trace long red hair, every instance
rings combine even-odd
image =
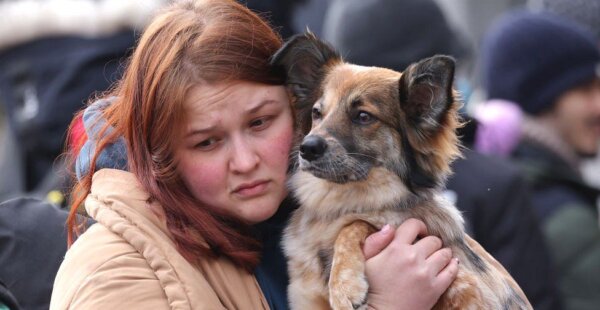
[[[153,200],[158,201],[165,211],[167,225],[181,254],[193,264],[201,257],[224,255],[240,266],[251,270],[258,262],[259,242],[248,233],[250,228],[244,223],[204,207],[193,196],[177,173],[173,149],[185,119],[184,101],[189,90],[198,83],[219,81],[242,80],[277,85],[284,84],[283,76],[269,67],[269,58],[282,44],[281,39],[265,21],[242,5],[232,0],[207,0],[202,1],[181,1],[170,6],[154,18],[141,37],[121,80],[107,96],[116,96],[116,101],[104,111],[104,116],[115,129],[112,133],[99,141],[91,163],[90,172],[75,184],[72,194],[71,210],[68,222],[70,245],[75,234],[79,234],[82,230],[76,216],[78,209],[90,192],[96,158],[101,150],[120,136],[125,138],[128,154],[129,169],[137,178]],[[71,130],[75,130],[74,121]]]

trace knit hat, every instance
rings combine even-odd
[[[598,65],[600,61],[600,53],[591,35],[577,24],[548,13],[534,13],[518,11],[509,13],[494,24],[484,38],[482,49],[482,79],[489,99],[502,99],[518,103],[526,113],[536,115],[552,107],[557,98],[565,92],[589,81],[598,75]]]
[[[83,114],[82,121],[88,139],[80,150],[76,162],[76,177],[80,180],[89,173],[92,160],[96,150],[97,143],[103,138],[111,134],[114,130],[113,126],[108,126],[101,136],[100,134],[106,125],[106,121],[103,117],[103,110],[112,104],[116,98],[111,97],[106,99],[98,100],[86,108]],[[127,152],[126,144],[124,139],[121,135],[114,143],[107,144],[96,159],[95,167],[95,171],[105,168],[124,170],[128,171]]]
[[[451,29],[438,5],[433,0],[337,0],[332,2],[325,19],[322,37],[340,51],[347,61],[361,65],[384,67],[402,71],[410,64],[424,58],[439,54],[445,54],[460,58],[468,52],[467,48]]]

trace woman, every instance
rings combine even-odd
[[[75,187],[69,228],[77,230],[75,215],[77,207],[83,204],[88,214],[98,222],[81,235],[68,252],[56,278],[51,309],[109,308],[254,309],[285,308],[286,270],[278,245],[281,228],[293,204],[284,198],[288,195],[285,185],[291,148],[295,134],[293,115],[281,73],[268,67],[268,59],[281,45],[281,40],[264,21],[234,1],[180,1],[157,16],[142,35],[123,78],[108,98],[92,105],[82,114],[88,140],[79,152],[77,166],[79,181]],[[423,222],[408,221],[395,231],[388,227],[370,237],[364,249],[367,259],[367,275],[371,285],[369,305],[377,309],[390,308],[429,309],[457,274],[457,263],[436,237],[423,237],[426,233]]]

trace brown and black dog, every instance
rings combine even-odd
[[[335,50],[308,33],[291,38],[273,57],[272,64],[285,73],[287,86],[293,99],[300,134],[306,135],[299,146],[298,164],[289,184],[301,206],[293,215],[284,235],[284,250],[287,257],[290,277],[289,296],[291,309],[358,309],[366,307],[368,286],[364,273],[364,259],[361,246],[367,236],[385,224],[397,226],[408,218],[416,218],[425,222],[429,233],[439,237],[461,262],[457,278],[436,304],[435,309],[532,309],[530,304],[520,288],[503,267],[477,243],[465,234],[463,220],[458,210],[442,198],[441,189],[450,171],[449,165],[453,159],[460,155],[456,129],[460,124],[457,113],[459,105],[453,90],[454,59],[444,56],[435,56],[411,65],[402,73],[383,68],[365,67],[345,63]]]

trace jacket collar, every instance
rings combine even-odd
[[[106,205],[113,205],[116,201],[121,206],[125,206],[127,210],[115,208],[112,210],[122,215],[129,212],[134,212],[140,215],[162,231],[166,234],[170,236],[166,224],[166,218],[162,207],[156,202],[152,202],[149,194],[142,186],[134,174],[126,171],[114,169],[101,169],[93,174],[92,183],[90,196]],[[98,204],[92,204],[86,203],[85,206],[87,213],[94,218],[98,211]]]
[[[558,160],[570,166],[573,171],[579,171],[579,167],[580,161],[577,155],[569,145],[561,138],[558,135],[553,129],[540,122],[534,118],[525,117],[521,127],[522,133],[522,137],[524,140],[532,142],[541,146],[556,156]]]

